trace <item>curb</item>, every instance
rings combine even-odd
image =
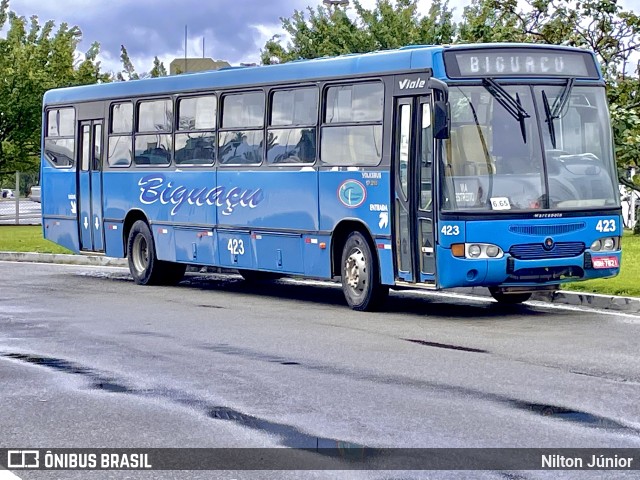
[[[532,300],[555,304],[562,304],[576,306],[581,306],[599,309],[612,310],[631,314],[640,313],[640,298],[597,294],[561,290],[554,292],[547,292],[537,293],[532,296]],[[91,256],[68,254],[55,254],[24,252],[0,252],[0,261],[48,263],[56,263],[87,266],[129,267],[126,259],[101,256]],[[447,291],[463,294],[486,297],[490,296],[488,290],[482,287],[472,287],[468,288],[455,288]],[[230,270],[217,268],[213,270],[224,273]],[[191,271],[201,271],[199,267],[194,267]]]
[[[580,306],[598,309],[611,310],[633,314],[640,314],[640,298],[570,291],[568,290],[559,290],[554,292],[542,292],[533,294],[530,300],[556,304],[561,304],[580,307]],[[487,288],[479,287],[470,287],[468,288],[454,288],[450,290],[451,292],[477,296],[490,297],[490,295]]]

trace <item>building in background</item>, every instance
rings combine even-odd
[[[207,71],[216,70],[230,66],[230,64],[223,60],[214,60],[210,58],[205,58],[198,57],[194,58],[177,58],[170,62],[170,75],[175,75],[185,73]]]

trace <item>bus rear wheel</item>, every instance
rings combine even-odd
[[[522,303],[529,300],[532,294],[531,292],[523,293],[505,293],[493,287],[489,287],[489,291],[492,297],[498,302],[502,304],[509,305],[513,305]]]
[[[150,229],[146,222],[138,219],[133,225],[129,234],[127,245],[127,253],[130,272],[136,284],[145,285],[174,285],[180,282],[184,275],[187,265],[170,262],[161,261],[157,259],[153,237]]]
[[[381,284],[380,279],[378,262],[373,255],[370,245],[361,232],[351,232],[345,243],[342,254],[341,271],[343,292],[349,306],[356,311],[371,311],[379,309],[384,303],[388,295],[389,287]]]

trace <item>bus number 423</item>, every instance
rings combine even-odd
[[[612,220],[599,220],[595,228],[597,231],[602,232],[615,232],[616,230],[616,224],[615,220],[611,219]]]
[[[459,227],[456,225],[443,225],[441,229],[441,233],[446,236],[456,236],[460,234]]]
[[[239,239],[229,239],[228,243],[227,248],[230,251],[232,255],[243,255],[245,252],[243,242],[243,240]]]

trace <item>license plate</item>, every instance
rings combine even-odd
[[[595,257],[592,259],[593,267],[596,269],[617,268],[619,267],[618,258],[616,257]]]

